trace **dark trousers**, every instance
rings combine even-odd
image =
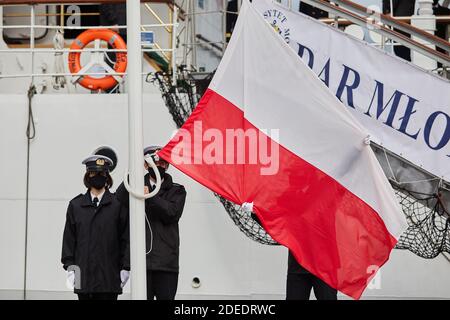
[[[116,293],[89,293],[81,294],[83,293],[78,293],[78,296],[79,300],[117,300],[118,296],[118,294]]]
[[[399,45],[395,45],[394,47],[394,51],[395,55],[407,61],[412,61],[411,58],[411,50],[405,46]],[[409,37],[409,35],[397,29],[393,29],[397,32]]]
[[[178,279],[178,273],[173,272],[155,271],[147,270],[147,300],[154,300],[155,297],[157,301],[158,300],[174,300],[177,291]]]
[[[409,0],[393,0],[393,8],[390,8],[390,0],[383,0],[383,12],[387,14],[393,12],[393,16],[412,16],[414,13],[415,5],[415,1]],[[404,59],[411,62],[411,50],[405,46],[397,45],[393,47],[395,55]],[[400,33],[409,37],[409,35],[397,29],[394,29],[395,31]]]
[[[286,300],[309,300],[310,294],[312,288],[314,290],[314,294],[317,300],[337,300],[337,290],[333,289],[320,279],[309,273],[290,273],[287,277]]]

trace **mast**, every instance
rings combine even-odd
[[[142,172],[144,163],[143,152],[143,120],[142,97],[142,78],[141,74],[142,66],[141,40],[140,27],[141,18],[140,13],[140,0],[126,0],[127,21],[128,73],[127,89],[128,95],[129,127],[129,181],[132,190],[143,190],[144,184],[144,180]],[[131,282],[131,298],[134,300],[144,300],[147,298],[146,284],[146,257],[145,228],[145,204],[143,199],[138,199],[130,194],[130,250]]]

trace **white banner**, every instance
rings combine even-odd
[[[253,0],[254,6],[290,45],[305,62],[346,106],[351,110],[353,114],[369,131],[373,141],[400,155],[404,158],[445,180],[450,182],[450,82],[423,70],[407,62],[348,35],[332,27],[328,26],[300,13],[294,12],[270,0]]]

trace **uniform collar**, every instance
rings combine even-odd
[[[106,189],[101,198],[102,201],[100,203],[100,199],[98,196],[99,200],[99,206],[104,206],[109,204],[112,200],[112,196],[111,192],[107,189]],[[89,190],[84,194],[81,206],[94,206],[94,204],[93,204],[90,191]]]
[[[161,184],[161,188],[159,189],[169,189],[172,187],[173,183],[172,177],[169,174],[165,173]],[[150,181],[150,175],[147,173],[145,176],[145,185],[151,187],[155,184]]]
[[[91,199],[92,203],[93,201],[94,200],[92,199],[97,198],[100,205],[102,198],[106,191],[106,188],[105,191],[104,191],[98,195],[95,195],[91,192],[93,191],[90,191]]]

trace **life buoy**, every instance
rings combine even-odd
[[[127,47],[125,41],[120,36],[120,35],[113,31],[108,29],[91,29],[83,32],[75,39],[70,48],[72,50],[80,50],[87,46],[91,42],[97,39],[103,40],[107,42],[115,49],[126,49]],[[117,84],[117,80],[112,76],[105,76],[101,78],[96,78],[89,76],[83,76],[77,81],[80,85],[91,90],[106,90],[112,88]],[[77,74],[82,68],[80,61],[81,51],[69,52],[68,59],[69,69],[72,74]],[[116,61],[113,69],[116,72],[121,73],[126,71],[127,63],[127,56],[126,52],[116,52]]]

